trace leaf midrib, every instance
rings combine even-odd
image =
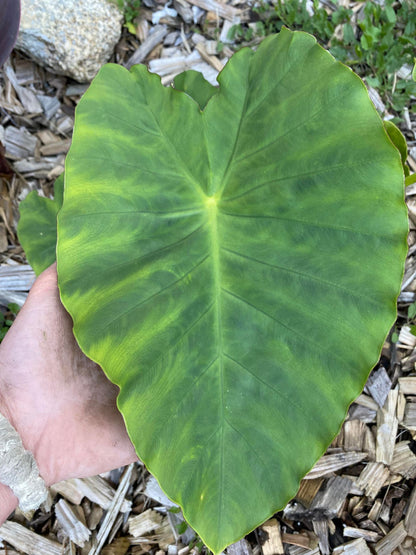
[[[217,209],[216,202],[212,202],[208,207],[210,233],[211,237],[211,253],[213,264],[213,281],[215,301],[215,313],[217,344],[217,355],[219,363],[219,397],[220,409],[219,416],[220,424],[219,465],[218,512],[218,533],[220,536],[220,529],[222,521],[223,504],[224,460],[224,439],[225,417],[224,380],[224,370],[223,365],[224,355],[222,325],[222,317],[221,296],[222,292],[220,264],[220,249],[218,233]]]

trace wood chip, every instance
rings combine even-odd
[[[363,538],[359,538],[357,539],[337,547],[333,551],[333,555],[371,555],[371,552],[367,544]]]
[[[387,398],[389,392],[391,388],[392,383],[384,367],[380,366],[377,370],[373,371],[369,377],[366,386],[366,388],[369,392],[374,400],[378,405],[381,409],[383,407]]]
[[[87,518],[87,523],[89,530],[95,530],[97,527],[102,518],[104,511],[102,508],[94,504],[92,509],[90,513]]]
[[[37,115],[42,113],[42,107],[34,92],[27,87],[23,87],[19,85],[16,75],[9,61],[4,64],[4,69],[7,76],[10,82],[15,90],[17,95],[25,110],[31,115]]]
[[[13,126],[8,126],[5,130],[5,135],[4,140],[7,157],[19,159],[28,157],[34,155],[38,142],[37,138],[31,134],[23,127],[17,128]]]
[[[411,333],[411,329],[409,325],[404,325],[401,329],[399,335],[398,341],[398,345],[400,348],[407,349],[411,349],[415,348],[416,344],[416,336]]]
[[[209,55],[203,43],[200,43],[196,45],[196,48],[199,53],[204,60],[213,67],[216,71],[221,72],[224,66],[216,56]]]
[[[416,397],[416,376],[405,376],[407,377],[402,377],[398,379],[400,392],[406,395],[415,395]]]
[[[165,507],[180,507],[169,499],[163,491],[160,486],[156,479],[152,476],[150,476],[146,483],[146,487],[144,493],[148,497],[149,497]]]
[[[324,481],[324,478],[319,478],[315,479],[303,479],[300,484],[300,486],[296,495],[296,500],[300,502],[304,507],[309,508],[321,487]]]
[[[0,537],[18,550],[28,555],[62,555],[62,545],[43,536],[38,535],[20,524],[12,521],[6,521],[0,528]]]
[[[29,265],[0,265],[0,303],[6,306],[10,302],[15,302],[21,306],[23,304],[29,290],[35,280],[35,275],[32,269]]]
[[[65,92],[66,97],[67,96],[82,96],[86,91],[89,87],[89,83],[82,83],[84,84],[78,83],[73,83],[69,85],[68,86]]]
[[[392,462],[390,466],[390,471],[396,474],[399,474],[408,479],[412,479],[416,477],[416,457],[415,453],[411,448],[414,444],[414,442],[406,441],[396,443],[395,445]]]
[[[407,535],[404,525],[403,521],[401,521],[381,540],[374,546],[375,551],[377,555],[389,555],[403,542]]]
[[[185,0],[174,0],[173,2],[173,6],[174,8],[179,14],[184,21],[184,22],[189,24],[193,22],[193,14],[192,9],[188,2]]]
[[[313,520],[312,523],[313,529],[319,540],[319,548],[322,555],[329,555],[330,553],[329,539],[328,530],[328,522],[325,520]]]
[[[65,534],[71,541],[80,547],[84,547],[85,542],[89,539],[91,532],[79,519],[74,511],[68,503],[62,498],[55,506],[55,515]]]
[[[32,61],[25,59],[15,59],[14,64],[14,68],[17,81],[19,85],[28,85],[33,84],[36,80],[35,69],[36,65]]]
[[[396,416],[396,409],[398,397],[398,389],[390,390],[383,408],[379,409],[377,413],[377,425],[376,448],[376,461],[388,465],[392,462],[394,449],[398,427],[398,420]]]
[[[408,535],[416,539],[416,485],[415,485],[410,496],[409,503],[407,509],[406,516],[404,521],[404,525]]]
[[[71,139],[62,140],[58,138],[53,142],[51,142],[41,147],[40,148],[40,154],[43,156],[49,156],[63,153],[67,153],[70,147],[71,143]]]
[[[80,505],[83,498],[84,498],[85,494],[78,486],[78,482],[75,481],[75,479],[71,479],[59,482],[51,486],[50,490],[53,497],[58,494],[62,495],[66,499],[72,503],[76,505]]]
[[[215,0],[187,0],[192,4],[208,12],[210,11],[215,13],[217,17],[223,18],[234,23],[238,23],[242,21],[243,17],[242,11],[232,7],[226,4],[218,2]]]
[[[161,43],[168,32],[167,26],[163,25],[156,25],[149,34],[144,42],[140,46],[136,51],[127,61],[124,65],[129,70],[134,64],[142,63],[145,59],[156,46]]]
[[[320,520],[330,519],[337,516],[345,500],[354,483],[348,478],[338,476],[334,476],[327,481],[323,482],[322,488],[318,491],[309,507],[306,507],[296,502],[292,502],[288,504],[284,511],[285,518],[292,520],[311,520],[315,519]]]
[[[305,549],[301,547],[293,546],[289,546],[288,551],[289,555],[321,555],[319,548],[320,547],[317,547],[313,549]]]
[[[15,162],[14,167],[19,173],[25,174],[25,178],[32,177],[43,178],[47,178],[50,171],[54,169],[60,160],[56,157],[45,157],[38,160],[32,156],[28,158],[19,160],[20,161]]]
[[[135,538],[143,536],[151,532],[156,530],[161,527],[165,519],[165,517],[153,509],[149,509],[136,516],[133,516],[128,519],[129,533]]]
[[[406,403],[406,398],[404,394],[399,390],[397,405],[396,410],[396,414],[399,424],[402,424],[404,418]]]
[[[74,125],[74,119],[67,115],[65,115],[61,117],[56,121],[56,130],[60,133],[64,135],[71,133]]]
[[[402,424],[403,424],[403,426],[412,431],[416,431],[416,403],[411,402],[407,402],[406,404],[404,416]]]
[[[284,549],[280,530],[280,526],[277,519],[273,518],[265,522],[262,526],[262,530],[267,534],[267,538],[262,547],[263,555],[284,555]]]
[[[38,99],[41,105],[46,119],[51,120],[57,113],[61,107],[60,101],[54,95],[53,97],[45,95],[37,95],[37,99]]]
[[[6,228],[5,224],[1,223],[0,224],[0,252],[4,252],[7,250],[8,244],[8,240],[7,235]]]
[[[354,465],[362,461],[367,458],[367,453],[363,452],[342,452],[334,454],[322,456],[315,465],[310,472],[306,475],[304,479],[314,479],[331,473],[346,467]]]
[[[373,543],[377,542],[380,538],[380,534],[373,531],[353,527],[349,526],[344,526],[343,533],[344,537],[357,538],[362,538],[368,542]]]
[[[369,499],[374,500],[381,488],[388,483],[390,474],[388,469],[382,463],[374,462],[369,462],[361,473],[356,482],[359,488],[363,489]]]
[[[349,410],[349,419],[356,419],[360,420],[365,423],[374,423],[376,419],[376,411],[369,408],[363,406],[359,404],[353,404]]]
[[[283,533],[281,534],[282,538],[282,543],[287,544],[298,546],[308,550],[316,547],[316,540],[314,543],[309,536],[303,533]],[[313,542],[315,545],[313,546]]]
[[[352,483],[350,479],[339,476],[334,476],[328,480],[316,495],[310,508],[311,511],[319,511],[325,514],[326,518],[333,518],[337,516],[345,500],[351,489]]]
[[[198,71],[203,74],[204,78],[214,86],[218,86],[218,82],[215,80],[219,72],[211,66],[203,61],[196,48],[191,54],[151,60],[149,63],[149,71],[155,73],[156,73],[162,77],[162,84],[170,84],[178,73],[191,69]]]
[[[102,550],[100,555],[125,555],[129,549],[130,545],[130,540],[126,537],[119,537],[109,545],[105,546]]]
[[[343,447],[345,451],[353,451],[362,452],[365,438],[366,432],[367,427],[363,421],[354,419],[355,420],[349,420],[344,423],[343,430]]]
[[[252,555],[252,550],[250,545],[247,540],[243,538],[237,542],[227,547],[227,555]]]
[[[360,394],[360,396],[355,400],[354,404],[357,404],[367,408],[371,410],[377,411],[379,407],[378,406],[376,402],[370,397],[369,396],[364,394]]]

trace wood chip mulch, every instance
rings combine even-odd
[[[406,193],[410,221],[409,250],[402,290],[398,302],[398,320],[384,346],[379,364],[372,372],[363,392],[350,408],[346,422],[326,453],[304,479],[294,500],[281,512],[227,550],[229,555],[342,555],[414,555],[416,550],[416,343],[407,309],[416,299],[416,186],[410,186]],[[29,522],[18,510],[0,529],[0,555],[28,554],[37,555],[117,555],[144,554],[195,555],[206,551],[158,487],[143,465],[137,463],[102,476],[63,482],[51,488],[51,509],[37,511]],[[70,146],[75,106],[88,86],[48,72],[17,51],[0,72],[0,230],[0,305],[15,302],[22,304],[34,277],[16,235],[19,202],[32,190],[50,197],[55,178],[63,171],[65,156]],[[164,84],[170,84],[176,74],[190,68],[200,70],[212,83],[236,46],[226,38],[236,16],[250,25],[250,6],[237,0],[227,4],[211,0],[173,0],[177,17],[164,13],[165,3],[147,0],[140,12],[136,37],[124,30],[113,59],[129,68],[133,63],[146,62],[151,70],[160,74]],[[416,122],[407,117],[402,125],[410,149],[409,166],[416,171]],[[216,51],[219,40],[225,45],[220,54]],[[254,37],[253,45],[261,39]]]

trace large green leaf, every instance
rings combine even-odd
[[[38,275],[56,260],[57,224],[56,222],[57,214],[62,205],[63,200],[64,178],[63,174],[55,180],[54,189],[54,200],[39,196],[37,192],[33,190],[19,205],[20,217],[17,230],[20,243],[25,251],[28,260],[37,275]]]
[[[129,72],[117,65],[105,65],[77,107],[73,143],[67,159],[65,203],[58,217],[58,273],[62,299],[73,318],[75,334],[83,350],[102,366],[109,378],[120,386],[118,404],[137,452],[169,496],[182,506],[187,520],[216,554],[284,506],[296,492],[300,480],[324,451],[340,427],[348,406],[361,390],[393,322],[406,251],[407,223],[400,156],[389,140],[360,79],[321,48],[310,35],[283,30],[278,36],[266,38],[255,53],[246,48],[237,53],[219,76],[220,87],[202,112],[189,95],[161,85],[159,78],[138,65]]]

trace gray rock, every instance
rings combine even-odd
[[[120,36],[123,16],[115,5],[108,0],[22,0],[21,24],[16,47],[23,51],[52,72],[69,76],[80,82],[90,81],[95,75],[103,64],[108,61]]]

